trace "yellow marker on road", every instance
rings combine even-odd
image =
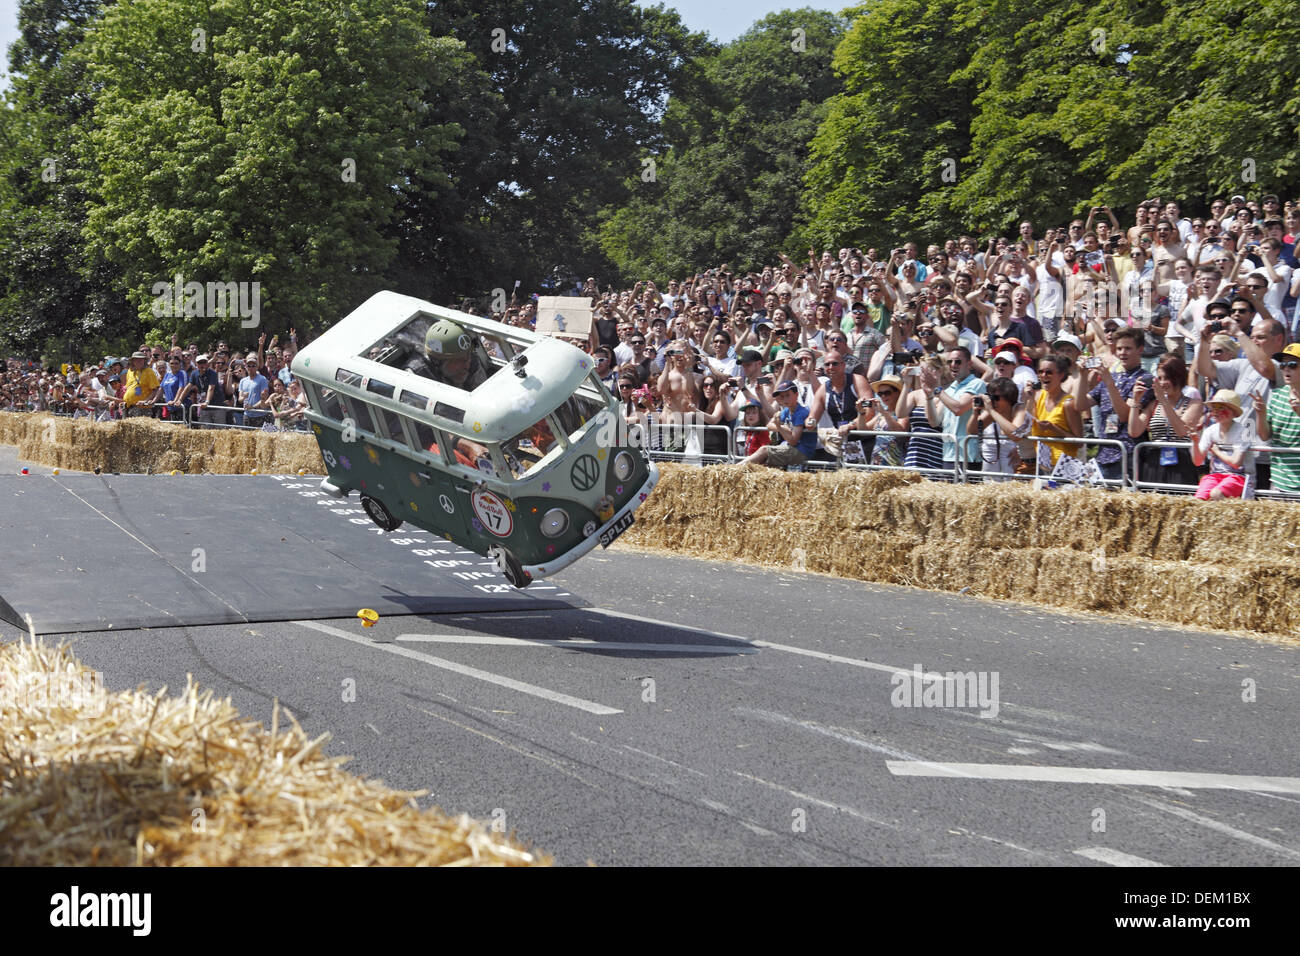
[[[379,618],[379,614],[374,609],[365,608],[357,612],[357,616],[362,620],[363,626],[367,628],[372,627]]]

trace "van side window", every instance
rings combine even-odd
[[[399,444],[408,445],[407,440],[401,426],[402,416],[388,409],[376,406],[374,410],[389,439]]]
[[[353,397],[347,397],[346,406],[359,431],[375,434],[376,430],[370,408],[366,403]]]

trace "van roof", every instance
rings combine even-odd
[[[293,374],[323,387],[336,388],[372,404],[427,420],[448,431],[477,441],[498,442],[514,438],[560,405],[586,381],[593,367],[592,358],[566,342],[391,292],[379,292],[296,354],[291,369]],[[422,314],[453,320],[468,330],[504,339],[521,348],[527,359],[522,379],[509,365],[497,369],[484,383],[469,391],[363,357],[374,345]],[[391,398],[378,394],[368,388],[373,380],[393,387]],[[401,400],[404,393],[425,398],[421,409]],[[340,368],[361,378],[352,382],[337,380]]]

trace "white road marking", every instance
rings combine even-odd
[[[914,673],[913,669],[881,664],[863,660],[845,657],[798,647],[759,640],[754,640],[753,644],[758,647],[778,650],[819,659],[835,663],[840,663],[858,667],[911,677]],[[926,677],[932,680],[952,681],[953,678],[937,673],[926,672]]]
[[[1135,801],[1156,810],[1174,815],[1206,828],[1234,838],[1272,851],[1295,860],[1300,860],[1300,851],[1276,843],[1230,826],[1180,807],[1135,795],[1131,795]]]
[[[1159,787],[1181,787],[1193,789],[1222,789],[1300,794],[1300,778],[1170,771],[1044,766],[1013,764],[945,763],[909,761],[887,761],[890,772],[898,776],[963,777],[990,780],[1025,781]]]
[[[872,817],[855,809],[824,800],[803,792],[797,791],[746,773],[734,770],[730,771],[737,776],[785,793],[797,799],[821,806],[836,812],[841,812],[870,824],[891,829],[897,829],[896,824]]]
[[[1168,865],[1105,847],[1091,847],[1074,850],[1075,854],[1095,861],[1118,867],[1165,867]]]
[[[832,662],[881,671],[892,674],[901,674],[910,676],[914,673],[912,669],[876,663],[783,644],[760,640],[749,640],[743,637],[635,615],[603,608],[591,607],[583,610],[608,616],[632,620],[691,632],[741,642],[753,647],[772,649]],[[927,674],[929,678],[949,681],[953,679],[941,674]]]
[[[865,740],[841,729],[827,727],[810,720],[799,720],[779,713],[747,708],[736,708],[734,712],[750,715],[766,721],[792,725],[821,734],[851,745],[895,758],[903,762],[925,766],[945,767],[950,765],[930,764],[922,758],[903,750]]]
[[[519,647],[554,647],[598,651],[655,651],[679,653],[712,654],[756,654],[758,649],[719,644],[694,644],[640,643],[578,639],[525,639],[484,635],[438,635],[402,634],[395,639],[404,642],[502,646]]]
[[[295,621],[293,623],[353,642],[364,647],[375,649],[432,665],[446,670],[598,715],[609,715],[623,713],[620,709],[570,696],[565,694],[425,654],[390,643],[378,643],[331,626],[311,621]]]

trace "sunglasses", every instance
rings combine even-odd
[[[1294,370],[1300,367],[1300,360],[1293,360],[1278,363],[1283,370]]]

